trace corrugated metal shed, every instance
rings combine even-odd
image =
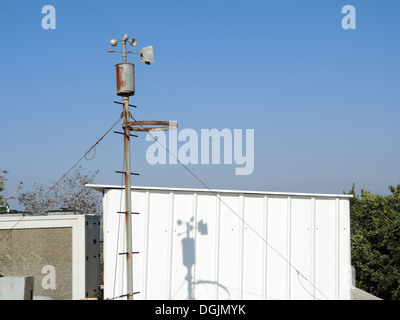
[[[135,299],[351,299],[352,279],[351,275],[349,195],[285,193],[225,190],[136,187],[132,189],[132,210],[142,214],[133,216],[133,250],[141,253],[134,255],[134,291],[140,291]],[[125,257],[121,254],[125,248],[124,215],[116,212],[124,210],[124,187],[89,185],[89,187],[103,192],[104,220],[104,299],[111,299],[125,294]]]

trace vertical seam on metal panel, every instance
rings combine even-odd
[[[219,261],[220,241],[220,202],[221,204],[220,197],[221,196],[218,192],[216,199],[216,237],[215,264],[215,280],[217,284],[219,283]],[[214,291],[214,299],[218,300],[218,284],[217,286],[216,284]]]
[[[343,258],[342,253],[343,255],[343,239],[345,234],[344,232],[345,228],[342,228],[343,215],[342,206],[343,200],[339,198],[339,274],[340,278],[339,285],[339,299],[344,299],[343,292],[345,283],[343,281],[343,273],[347,271],[347,269],[342,267],[344,267],[343,262],[346,261],[341,258]]]
[[[172,275],[173,253],[173,233],[174,209],[174,194],[171,190],[169,193],[168,218],[169,217],[167,225],[167,234],[169,231],[169,237],[167,245],[167,250],[168,258],[167,256],[168,265],[167,272],[168,286],[167,291],[168,295],[168,299],[171,300],[172,299],[171,295],[172,287]]]
[[[289,196],[287,202],[287,224],[288,222],[287,229],[287,257],[288,263],[286,267],[288,271],[287,272],[287,294],[289,301],[291,298],[291,267],[290,269],[291,263],[291,225],[292,207],[291,209],[292,200],[291,196]]]
[[[315,284],[315,275],[316,255],[316,248],[315,244],[316,238],[315,226],[316,218],[316,206],[315,197],[311,197],[311,223],[310,228],[311,236],[310,234],[311,240],[311,270],[311,277],[313,286],[312,287],[313,297],[314,301],[316,299]]]
[[[268,198],[265,194],[263,204],[263,236],[266,241],[264,241],[263,246],[264,244],[263,255],[263,287],[264,299],[267,300],[267,287],[268,281],[267,277],[268,257],[268,246],[267,244],[268,240],[267,235],[268,237]]]
[[[125,225],[125,219],[121,218],[120,214],[119,216],[118,223],[119,232],[118,230],[118,236],[117,253],[119,253],[121,249],[123,251],[121,252],[126,252],[126,243],[127,242],[123,241],[126,236]],[[125,293],[126,289],[127,288],[124,288],[125,283],[124,279],[127,279],[122,276],[122,275],[126,275],[126,259],[122,259],[118,254],[117,257],[117,261],[121,260],[125,262],[121,263],[120,263],[116,265],[117,268],[120,264],[121,276],[117,283],[118,284],[117,289],[118,287],[117,294],[121,294],[120,295]],[[125,206],[124,209],[125,211]]]
[[[79,285],[82,281],[77,280],[75,279],[80,279],[81,274],[80,273],[79,267],[77,261],[81,260],[79,256],[78,247],[75,243],[79,243],[80,227],[79,221],[74,219],[71,223],[71,228],[72,232],[71,236],[72,244],[72,266],[71,270],[73,282],[72,280],[72,290],[71,294],[72,298],[73,299],[77,300],[79,295],[80,291],[78,287]],[[81,259],[86,263],[85,254],[84,250]]]
[[[196,284],[196,264],[197,258],[196,260],[197,250],[197,237],[198,231],[197,233],[195,227],[194,230],[194,242],[195,240],[194,249],[194,259],[193,270],[192,283],[190,284],[192,287],[192,299],[196,298],[195,288],[196,286],[192,284]],[[194,218],[194,226],[198,226],[197,207],[197,192],[193,192],[193,204],[192,211]]]
[[[149,228],[150,210],[150,193],[147,189],[146,191],[145,204],[145,239],[144,243],[145,245],[144,252],[145,256],[144,259],[145,263],[144,270],[143,289],[144,295],[144,299],[147,300],[148,284],[148,261],[149,255],[148,251],[149,247],[149,234],[150,226]]]
[[[104,244],[105,234],[105,229],[104,227],[106,219],[105,216],[105,212],[106,205],[105,200],[106,202],[105,193],[105,189],[103,189],[102,194],[102,214],[103,226],[102,230],[99,231],[102,232],[103,246],[103,262],[104,260],[105,262],[104,255],[105,257],[105,252],[104,248],[105,248]],[[103,276],[104,274],[104,269],[103,271]],[[103,286],[104,284],[104,279],[103,281]],[[104,262],[103,263],[104,266]]]
[[[239,195],[239,213],[241,216],[242,220],[239,222],[241,226],[241,233],[239,233],[239,242],[241,245],[241,249],[239,252],[239,264],[240,268],[239,272],[240,286],[240,292],[241,300],[243,300],[243,283],[244,263],[244,222],[243,224],[244,218],[244,214],[245,198],[243,194]]]
[[[335,294],[336,299],[340,299],[340,244],[339,246],[340,238],[340,207],[339,198],[336,198],[335,205],[335,213],[336,217],[335,221],[336,225],[336,231],[335,229],[336,239],[335,243],[336,249],[336,269],[335,276],[337,277],[336,282],[336,296]]]
[[[349,283],[349,288],[346,289],[350,291],[349,299],[353,301],[353,281],[355,281],[355,277],[353,280],[352,260],[351,255],[351,229],[350,222],[351,224],[350,207],[350,199],[347,199],[345,203],[345,209],[343,214],[345,214],[345,230],[347,230],[345,234],[346,238],[345,244],[347,249],[346,252],[346,262],[348,262],[349,263],[345,265],[347,274],[350,277],[347,283],[348,285]]]

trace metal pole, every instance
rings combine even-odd
[[[133,291],[133,279],[132,256],[132,236],[131,205],[131,173],[130,150],[130,133],[129,126],[124,126],[124,155],[125,177],[125,200],[126,222],[126,251],[127,273],[127,299],[132,301]],[[124,103],[123,110],[123,123],[126,124],[129,120],[129,96],[123,96],[122,98]]]
[[[122,54],[123,62],[116,64],[117,88],[117,95],[122,96],[123,102],[123,111],[124,147],[124,164],[125,184],[125,203],[126,225],[126,249],[127,273],[127,300],[133,300],[133,288],[132,235],[132,225],[131,192],[131,173],[130,150],[130,131],[133,130],[130,126],[134,123],[141,123],[137,121],[130,122],[129,101],[129,96],[134,94],[135,90],[134,71],[134,64],[127,63],[127,53],[141,53],[141,62],[148,64],[154,62],[153,51],[153,46],[145,47],[139,52],[131,52],[126,50],[126,43],[130,37],[125,33],[122,40]],[[170,122],[150,121],[151,124],[155,122],[159,125],[165,125],[166,122],[168,126],[163,128],[165,130],[170,130]],[[112,47],[116,46],[119,41],[113,39],[109,42]],[[136,45],[136,39],[131,39],[130,43],[132,46]],[[107,50],[110,52],[121,52],[121,51]],[[141,130],[144,131],[149,131],[148,127],[147,130]]]
[[[126,41],[122,41],[122,51],[123,63],[126,63],[127,61],[127,54],[126,45]]]

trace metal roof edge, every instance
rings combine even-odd
[[[209,189],[189,188],[163,187],[136,186],[132,186],[131,189],[140,190],[152,190],[165,191],[198,192],[203,192],[208,193],[212,192],[217,193],[231,193],[267,195],[295,196],[314,197],[322,197],[345,198],[352,198],[354,195],[338,194],[329,194],[307,193],[281,192],[258,191],[240,190]],[[89,188],[97,191],[102,192],[107,189],[124,189],[124,186],[112,185],[105,185],[89,184],[84,185]]]

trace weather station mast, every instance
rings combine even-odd
[[[127,54],[139,54],[142,63],[149,65],[154,61],[153,46],[144,47],[138,52],[127,51],[126,47],[127,41],[132,46],[136,46],[137,43],[135,39],[129,39],[128,35],[124,34],[122,40],[111,39],[110,45],[114,47],[120,42],[122,43],[122,51],[118,51],[109,49],[108,52],[118,52],[122,53],[123,62],[115,64],[116,70],[116,77],[117,95],[122,97],[122,102],[113,101],[115,103],[123,105],[123,110],[121,116],[123,120],[122,128],[124,132],[115,132],[124,136],[124,171],[115,171],[125,175],[125,211],[118,212],[126,216],[125,222],[126,238],[126,252],[119,253],[126,255],[126,287],[127,293],[121,296],[126,296],[127,300],[133,300],[133,295],[141,292],[133,292],[133,269],[132,254],[138,254],[139,252],[132,252],[132,214],[140,214],[136,212],[132,212],[131,185],[131,175],[138,175],[140,174],[131,172],[131,164],[130,137],[139,137],[131,133],[131,131],[140,132],[146,132],[151,135],[151,131],[163,131],[172,130],[177,128],[177,123],[168,121],[136,121],[130,112],[129,107],[137,107],[129,103],[129,97],[135,95],[135,64],[127,62]]]

